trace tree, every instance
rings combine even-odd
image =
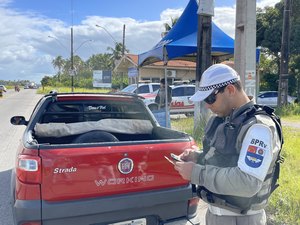
[[[283,16],[284,4],[282,0],[273,7],[267,7],[263,9],[258,9],[257,14],[257,45],[262,47],[262,53],[266,55],[266,57],[275,61],[277,70],[270,73],[263,69],[263,72],[270,76],[274,75],[277,79],[270,79],[278,81],[279,77],[280,63],[281,41],[282,33]],[[290,67],[296,63],[294,61],[300,53],[300,0],[294,0],[292,4],[290,35]],[[289,93],[294,93],[296,88],[295,76],[291,76],[289,79]],[[288,74],[295,75],[291,69]],[[300,66],[294,66],[295,68]]]
[[[52,78],[48,76],[44,76],[41,81],[41,84],[43,88],[46,86],[51,86],[52,84]]]
[[[113,68],[113,59],[111,55],[112,54],[106,53],[105,54],[101,54],[93,55],[88,59],[86,63],[87,63],[89,69],[92,70],[112,70]]]
[[[166,31],[162,32],[161,36],[164,37],[174,26],[177,22],[179,18],[178,17],[174,18],[171,17],[171,24],[167,23],[164,23],[165,30]]]
[[[63,56],[58,56],[52,61],[52,66],[53,64],[54,68],[58,68],[58,81],[60,81],[60,76],[63,68],[65,64],[65,60],[61,57]]]
[[[113,57],[114,61],[116,60],[120,60],[122,58],[123,52],[123,44],[121,43],[115,43],[115,48],[109,47],[106,49],[111,52]],[[124,45],[125,50],[124,48],[124,54],[129,52],[129,50],[125,48],[127,47],[125,46]]]
[[[291,62],[291,69],[293,72],[294,76],[296,80],[296,82],[295,80],[296,86],[295,95],[297,95],[297,99],[300,100],[300,54],[297,55],[292,57],[294,58],[291,59],[292,64]]]
[[[75,55],[73,59],[74,64],[74,68],[76,72],[76,74],[78,74],[85,70],[86,69],[86,65],[84,61],[77,55]]]
[[[259,69],[260,77],[259,90],[262,91],[276,91],[278,88],[278,77],[277,73],[278,71],[277,64],[272,57],[266,57],[266,55],[262,54],[260,58],[260,65]]]

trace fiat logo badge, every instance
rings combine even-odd
[[[123,158],[123,159],[119,161],[118,166],[119,171],[123,174],[128,174],[132,172],[134,165],[133,160],[129,158]]]

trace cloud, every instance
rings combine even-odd
[[[70,59],[71,51],[70,41],[71,37],[71,28],[61,21],[44,17],[38,14],[19,12],[3,7],[0,10],[0,21],[1,19],[0,30],[1,39],[0,48],[2,53],[0,56],[0,80],[15,80],[26,79],[38,82],[46,75],[55,74],[55,71],[52,65],[52,60],[59,55]],[[117,18],[92,16],[87,18],[78,25],[73,25],[74,49],[74,54],[78,54],[82,59],[86,60],[92,55],[107,52],[107,47],[114,47],[114,42],[110,35],[118,42],[123,42],[123,24],[126,24],[125,35],[125,45],[132,53],[137,54],[152,48],[160,38],[163,27],[161,21],[138,21],[131,18]],[[103,26],[106,30],[96,27],[96,24]]]
[[[26,79],[38,82],[46,75],[56,74],[56,72],[52,65],[52,60],[59,55],[65,58],[70,58],[71,28],[61,20],[48,18],[35,12],[22,12],[10,9],[9,7],[11,0],[0,0],[0,33],[1,37],[0,48],[1,52],[0,59],[0,80],[15,80]],[[118,18],[94,16],[88,16],[77,25],[73,26],[74,38],[74,52],[86,61],[91,55],[107,52],[107,47],[114,47],[114,41],[112,37],[118,42],[123,42],[123,25],[126,24],[125,35],[125,44],[132,54],[138,54],[146,51],[152,48],[161,38],[161,34],[164,30],[163,24],[167,22],[170,23],[171,19],[180,16],[184,9],[167,9],[161,12],[159,21],[139,21],[128,17]],[[235,20],[235,6],[229,7],[215,8],[215,14],[213,21],[230,36],[234,38]],[[257,6],[261,7],[273,5],[280,0],[262,0],[257,2]],[[95,26],[97,24],[107,29],[105,30]]]
[[[279,2],[281,1],[279,0],[259,0],[261,1],[257,1],[257,7],[262,8],[264,8],[268,6],[269,7],[275,7],[273,6]]]
[[[51,20],[29,13],[23,13],[4,7],[0,8],[0,9],[0,21],[1,19],[0,30],[1,40],[0,47],[1,51],[0,60],[0,79],[7,80],[14,80],[27,79],[35,81],[40,81],[43,72],[55,72],[49,66],[49,56],[49,52],[43,52],[40,48],[45,39],[45,32],[51,29],[51,26],[56,26],[62,22]],[[10,5],[8,4],[4,4],[4,1],[1,1],[0,5]]]
[[[236,5],[231,6],[233,7],[219,7],[215,8],[215,16],[213,17],[213,21],[226,33],[233,38],[235,37],[235,25],[236,9]],[[280,1],[281,0],[258,0],[256,6],[258,8],[263,8],[267,6],[273,7],[274,5]]]
[[[171,18],[176,18],[180,17],[180,16],[182,13],[184,9],[185,8],[173,9],[169,9],[169,8],[165,10],[160,14],[160,17],[161,21],[166,22],[171,22]]]
[[[235,15],[236,11],[235,6],[231,7],[221,7],[215,8],[213,20],[217,26],[221,28],[224,32],[233,38],[234,38],[235,30]]]
[[[0,0],[0,7],[3,7],[9,5],[9,3],[13,2],[11,1],[13,0]]]

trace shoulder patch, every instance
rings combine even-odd
[[[243,140],[239,158],[238,163],[238,167],[244,172],[259,179],[259,180],[263,181],[268,171],[272,161],[273,155],[272,131],[267,125],[263,124],[253,124],[248,130]]]
[[[253,145],[249,145],[246,154],[245,159],[245,163],[249,166],[253,168],[257,168],[261,166],[264,158],[265,153],[265,149]]]

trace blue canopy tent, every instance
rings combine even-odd
[[[196,59],[195,55],[197,52],[197,43],[198,21],[198,17],[197,12],[198,8],[198,4],[196,0],[190,0],[187,6],[175,25],[161,41],[149,51],[141,54],[138,57],[138,64],[140,67],[146,65],[159,61],[164,61],[165,69],[165,85],[167,85],[167,62],[171,59],[182,59],[195,61]],[[212,24],[212,56],[222,56],[227,55],[228,57],[233,56],[234,50],[234,40],[226,34],[214,24]],[[168,107],[165,107],[164,111],[152,112],[162,126],[168,126],[170,119]],[[167,92],[166,93],[165,99],[168,99]]]
[[[197,43],[198,21],[198,17],[197,12],[198,8],[198,4],[196,0],[190,0],[187,6],[180,17],[177,22],[174,26],[168,33],[165,37],[163,37],[159,43],[155,45],[152,49],[138,56],[138,65],[141,66],[147,65],[159,61],[164,61],[166,62],[171,59],[182,59],[184,58],[195,61],[195,55],[197,51]],[[219,27],[212,23],[212,57],[224,56],[228,55],[228,58],[233,56],[234,50],[234,40],[220,29]]]
[[[141,54],[138,57],[138,66],[140,67],[154,63],[160,61],[164,61],[165,69],[165,85],[167,85],[167,62],[172,59],[181,59],[193,61],[196,61],[197,45],[198,21],[198,16],[197,12],[198,8],[198,4],[196,0],[190,0],[187,6],[178,20],[174,27],[170,30],[166,36],[162,38],[160,42],[154,46],[151,50]],[[233,57],[234,51],[234,39],[229,36],[225,33],[216,25],[212,22],[212,43],[211,54],[213,58],[218,58],[222,57],[223,60]],[[169,120],[168,111],[166,106],[165,111],[165,125]],[[257,52],[257,56],[259,56],[259,49]],[[165,99],[167,99],[167,91],[166,94]],[[157,115],[154,113],[155,117]]]

